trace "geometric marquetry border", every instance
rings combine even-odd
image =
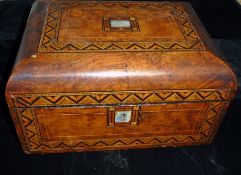
[[[148,147],[149,146],[164,146],[179,145],[200,144],[209,142],[211,138],[210,138],[217,128],[219,124],[221,114],[227,105],[227,102],[210,102],[209,108],[206,114],[205,119],[201,128],[199,134],[187,135],[156,136],[148,137],[135,137],[112,139],[87,139],[83,140],[59,141],[42,141],[40,135],[37,121],[31,108],[20,108],[16,111],[19,118],[25,138],[27,146],[30,152],[52,152],[64,150],[80,151],[83,150],[116,148],[131,147],[135,147],[140,145]]]
[[[200,144],[209,142],[214,135],[221,121],[221,117],[234,96],[234,91],[227,89],[200,89],[198,90],[178,90],[128,91],[102,92],[90,92],[68,93],[29,94],[13,94],[12,96],[14,104],[14,108],[17,112],[17,117],[20,122],[21,126],[27,146],[29,152],[52,152],[64,150],[74,150],[78,151],[85,150],[104,149],[130,147],[134,147],[137,145],[142,145],[143,147],[158,146]],[[138,104],[138,106],[149,104],[158,104],[167,103],[170,102],[180,103],[185,102],[204,102],[210,104],[201,128],[199,134],[179,135],[174,135],[166,136],[156,135],[152,137],[135,137],[112,139],[94,139],[63,141],[42,141],[38,126],[39,126],[38,122],[35,116],[34,109],[40,107],[76,107],[80,106],[87,107],[92,105],[97,107],[98,106],[106,107],[111,106],[128,105],[126,106]]]
[[[203,101],[201,102],[218,101],[231,101],[234,95],[234,91],[227,89],[199,89],[197,90],[164,90],[142,91],[126,91],[104,92],[89,92],[67,93],[57,93],[35,94],[13,94],[12,96],[15,108],[37,107],[72,106],[102,106],[125,105],[154,104],[172,102],[196,102]]]
[[[153,51],[188,50],[206,50],[196,31],[192,25],[187,14],[186,13],[181,4],[168,2],[103,2],[93,2],[75,1],[71,2],[67,1],[59,1],[51,2],[50,0],[45,22],[42,32],[41,39],[39,45],[38,52],[77,52],[100,51]],[[93,42],[89,41],[73,43],[64,43],[58,42],[58,36],[60,25],[61,20],[61,16],[64,11],[77,6],[80,8],[88,9],[90,10],[101,9],[114,11],[115,10],[153,10],[157,11],[168,10],[174,17],[185,39],[182,41],[168,41],[142,42],[134,41],[129,42],[121,41],[115,41],[107,42],[109,41]]]

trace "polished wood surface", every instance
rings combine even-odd
[[[185,3],[157,2],[106,2],[84,1],[39,0],[34,3],[25,31],[16,62],[6,88],[6,97],[15,126],[23,148],[26,153],[104,150],[202,144],[211,142],[219,126],[223,116],[235,94],[237,85],[234,73],[223,59],[221,54],[213,44],[191,7]],[[115,117],[120,114],[125,116],[131,114],[131,119],[126,122],[119,123]],[[129,27],[111,27],[111,20],[125,22]]]

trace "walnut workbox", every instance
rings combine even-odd
[[[33,5],[14,67],[6,88],[6,97],[21,145],[26,153],[39,153],[81,151],[123,149],[206,144],[211,142],[234,95],[237,87],[235,75],[216,48],[191,7],[185,3],[159,2],[113,2],[46,0],[38,0]]]

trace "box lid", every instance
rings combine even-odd
[[[234,74],[227,64],[220,57],[220,53],[213,45],[208,35],[190,6],[185,3],[159,2],[112,2],[40,0],[34,3],[26,28],[15,65],[7,87],[7,94],[50,93],[92,92],[135,91],[190,89],[223,89],[236,90],[236,79]]]

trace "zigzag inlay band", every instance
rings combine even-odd
[[[90,92],[68,93],[28,94],[21,95],[19,94],[13,95],[15,107],[20,108],[30,107],[59,106],[75,106],[98,105],[103,105],[136,104],[145,104],[173,102],[184,102],[207,101],[227,101],[233,99],[234,92],[229,89],[220,90],[206,89],[200,89],[198,90],[170,90],[148,91],[132,91],[98,92]]]

